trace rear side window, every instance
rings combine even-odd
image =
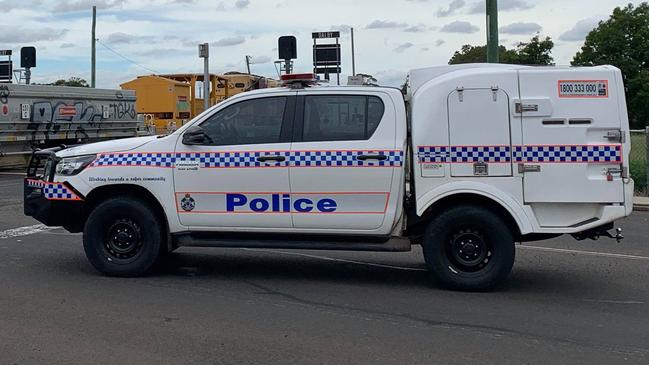
[[[368,140],[376,130],[384,114],[384,105],[380,98],[373,96],[335,95],[325,96],[305,96],[303,142],[325,141]]]

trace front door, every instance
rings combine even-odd
[[[282,208],[282,202],[290,191],[287,153],[290,149],[290,143],[295,101],[295,96],[281,95],[242,99],[228,103],[202,122],[196,124],[203,128],[209,139],[202,145],[184,145],[181,136],[176,143],[174,177],[176,207],[182,225],[202,229],[234,228],[238,229],[257,228],[292,228],[291,215]]]

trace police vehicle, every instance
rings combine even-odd
[[[621,233],[613,231],[613,222],[632,213],[633,181],[628,177],[629,129],[621,71],[611,66],[588,68],[544,68],[483,64],[426,68],[410,71],[407,95],[394,88],[321,86],[304,80],[305,75],[286,75],[284,87],[243,93],[213,107],[170,135],[134,138],[35,152],[25,182],[25,213],[50,226],[62,226],[70,232],[83,232],[83,245],[88,258],[97,270],[111,276],[138,276],[146,273],[162,255],[181,246],[246,247],[408,252],[413,244],[422,244],[425,261],[433,277],[445,287],[462,290],[488,290],[503,282],[514,264],[516,242],[540,240],[570,233],[578,239],[606,236],[621,239]]]

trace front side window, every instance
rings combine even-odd
[[[200,124],[211,141],[207,144],[214,146],[279,143],[283,119],[287,101],[287,97],[270,97],[243,101],[229,106],[219,111],[207,120]]]
[[[321,141],[368,140],[376,130],[384,114],[384,105],[380,98],[372,96],[340,95],[332,96],[306,96],[305,101],[303,142]]]

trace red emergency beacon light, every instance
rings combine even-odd
[[[315,85],[318,81],[315,74],[311,73],[303,73],[299,74],[289,74],[281,75],[280,79],[285,86],[301,88],[302,87],[306,87]]]

